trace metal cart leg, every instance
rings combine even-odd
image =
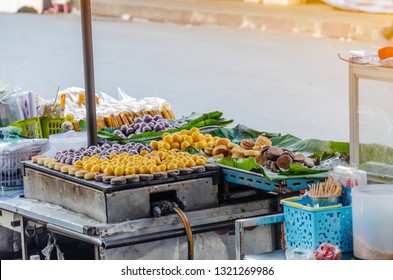
[[[359,79],[357,75],[353,73],[353,68],[351,65],[349,68],[349,106],[350,140],[351,144],[350,147],[350,161],[359,167],[359,116],[358,112],[359,102],[359,95],[358,97],[359,89]]]
[[[27,260],[28,255],[28,251],[25,232],[26,226],[26,222],[27,222],[22,216],[21,218],[21,242],[22,258],[23,260]]]

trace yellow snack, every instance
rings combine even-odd
[[[150,171],[148,167],[149,166],[143,165],[139,167],[141,168],[139,170],[141,175],[142,174],[149,174]]]
[[[49,161],[48,166],[50,169],[54,169],[55,165],[57,162],[50,162]]]
[[[33,156],[32,159],[33,162],[37,162],[39,158],[46,158],[46,156],[40,155],[35,155],[37,156]]]
[[[192,167],[197,165],[196,164],[194,160],[190,159],[188,160],[187,161],[186,166],[188,167]]]
[[[77,160],[74,164],[75,167],[78,167],[83,168],[83,162],[81,160]]]
[[[90,171],[91,169],[94,165],[95,164],[91,162],[87,162],[89,163],[85,163],[83,166],[83,169],[87,171]]]
[[[191,143],[189,144],[192,145],[194,141],[192,137],[188,135],[183,138],[183,143],[182,144],[185,142]]]
[[[65,121],[72,122],[74,121],[74,116],[71,114],[67,114],[65,117]]]
[[[177,143],[181,144],[181,143],[183,140],[183,135],[179,133],[174,133],[173,136],[172,134],[173,142],[177,142]]]
[[[114,171],[114,175],[117,176],[123,176],[124,174],[123,168],[121,167],[116,167]]]
[[[109,175],[113,175],[114,174],[114,170],[113,167],[109,166],[105,168],[103,172],[105,174]]]
[[[195,161],[196,165],[199,166],[205,165],[207,163],[206,159],[200,157],[200,158]]]
[[[44,166],[48,167],[48,164],[52,162],[57,162],[59,161],[53,158],[48,158],[44,160]]]
[[[57,162],[56,164],[55,162],[54,170],[59,171],[61,171],[62,166],[66,165],[63,163],[61,163]]]
[[[204,140],[200,140],[202,141],[199,141],[195,143],[194,144],[195,147],[199,149],[202,149],[206,147],[207,145],[206,141]]]
[[[163,137],[163,141],[167,143],[172,144],[174,140],[173,139],[172,135],[168,134],[170,135],[165,135],[167,136]]]
[[[167,170],[167,168],[165,164],[160,164],[162,165],[159,165],[160,170],[163,172]]]
[[[192,154],[191,159],[195,161],[199,159],[199,156],[197,155],[193,155]]]
[[[66,103],[66,94],[64,93],[63,92],[60,96],[60,105],[61,107],[65,107]],[[64,120],[68,121],[67,118]]]
[[[91,167],[90,172],[98,172],[98,174],[101,170],[101,166],[97,164],[97,165],[92,166],[92,169]]]
[[[191,138],[192,137],[194,142],[198,142],[204,139],[204,136],[199,132],[195,132],[191,134]]]
[[[62,166],[60,171],[63,173],[67,173],[68,175],[68,170],[73,167],[70,165],[64,165]]]
[[[149,152],[146,150],[142,150],[140,153],[141,156],[144,156],[148,154]]]
[[[166,150],[170,150],[171,149],[171,145],[167,142],[162,142],[161,148]]]
[[[177,142],[173,142],[171,145],[171,149],[180,149],[181,147],[179,143]]]
[[[82,162],[85,162],[91,159],[90,158],[89,156],[85,156],[82,158]]]
[[[125,170],[125,175],[132,175],[136,174],[136,171],[134,167],[127,167]]]
[[[189,131],[190,136],[191,135],[196,132],[200,133],[200,130],[197,128],[196,127],[192,127]]]
[[[161,160],[160,157],[157,156],[153,158],[153,160],[156,165],[160,165],[161,164]]]
[[[82,178],[86,175],[85,174],[89,173],[88,171],[84,170],[79,170],[75,172],[75,177]]]
[[[187,141],[183,141],[181,145],[181,149],[184,150],[189,146],[192,145]]]
[[[151,174],[155,172],[160,172],[161,170],[159,166],[155,165],[151,165],[149,169],[149,170]]]
[[[86,172],[88,173],[84,174],[84,179],[89,180],[93,180],[96,174],[98,174],[98,172]]]
[[[169,170],[173,170],[178,169],[177,165],[174,163],[169,163],[169,165],[167,167],[168,172]]]
[[[158,146],[159,142],[155,140],[154,140],[150,142],[150,146],[152,146],[154,150],[158,150]]]
[[[83,169],[75,167],[72,167],[68,168],[68,174],[72,176],[75,176],[75,174],[78,170],[79,171]]]

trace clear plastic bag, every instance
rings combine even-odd
[[[287,261],[288,260],[313,260],[314,258],[314,251],[310,249],[304,248],[288,248],[290,249],[286,249],[285,253]]]
[[[324,242],[319,246],[317,250],[314,251],[314,258],[317,260],[341,260],[342,254],[342,252],[340,248],[336,245],[331,244],[326,242]]]

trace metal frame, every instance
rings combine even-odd
[[[391,68],[380,67],[368,65],[362,65],[354,63],[349,63],[349,112],[350,134],[350,161],[359,167],[359,157],[360,159],[359,150],[359,79],[365,79],[389,82],[393,82],[393,69]]]
[[[251,218],[241,219],[236,220],[235,225],[235,238],[236,260],[241,260],[245,259],[246,255],[244,251],[244,246],[246,230],[247,227],[261,226],[264,225],[280,223],[284,221],[284,214],[275,214],[271,215],[263,216]],[[277,247],[273,249],[278,249]]]
[[[88,146],[97,145],[96,120],[95,88],[94,73],[93,49],[92,32],[91,9],[91,0],[80,0],[81,10],[82,37],[83,41],[84,76],[85,82],[86,106],[87,137]]]

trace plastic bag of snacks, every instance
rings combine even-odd
[[[314,252],[314,258],[317,260],[340,260],[342,256],[342,252],[340,248],[337,246],[329,243],[323,242]]]

